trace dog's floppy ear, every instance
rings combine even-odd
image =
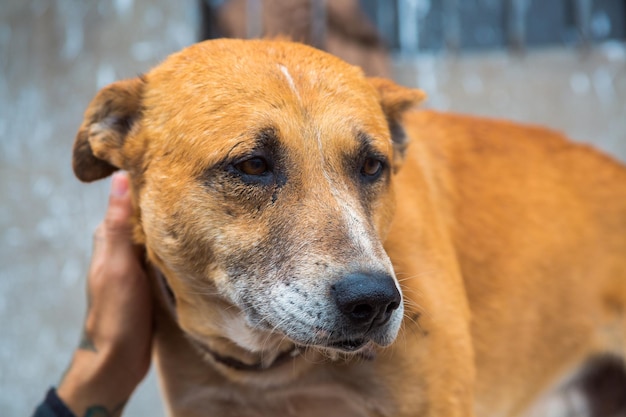
[[[122,148],[128,134],[141,115],[143,89],[145,82],[143,78],[139,77],[113,83],[100,90],[88,106],[74,143],[73,150],[73,169],[75,174],[81,181],[88,182],[94,181],[110,175],[118,169],[124,169],[124,158],[122,154]]]
[[[370,83],[378,90],[381,106],[388,122],[392,140],[394,145],[394,168],[397,168],[404,159],[404,155],[408,144],[408,139],[402,126],[402,119],[404,112],[416,106],[426,99],[426,95],[422,90],[409,88],[397,85],[393,81],[382,78],[369,78]]]

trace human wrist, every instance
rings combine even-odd
[[[78,349],[75,353],[70,366],[57,389],[58,396],[62,399],[70,410],[78,417],[93,415],[115,417],[120,416],[126,402],[139,382],[133,377],[119,368],[106,352],[95,352]]]

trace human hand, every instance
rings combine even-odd
[[[74,355],[70,366],[57,390],[58,395],[77,416],[118,416],[135,388],[145,376],[150,366],[153,326],[151,287],[142,264],[142,255],[132,242],[132,227],[130,219],[132,214],[128,177],[122,173],[116,173],[113,177],[108,209],[104,220],[97,228],[94,238],[94,246],[87,284],[88,300],[87,314],[80,344]]]

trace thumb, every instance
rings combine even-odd
[[[116,172],[112,178],[111,189],[109,199],[109,203],[104,222],[104,231],[107,240],[111,241],[118,244],[125,242],[130,244],[132,240],[132,227],[131,218],[133,210],[130,195],[128,175],[124,172]]]

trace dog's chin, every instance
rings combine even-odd
[[[339,342],[321,345],[311,345],[309,349],[320,353],[324,357],[332,361],[349,361],[354,358],[369,360],[373,360],[376,358],[377,346],[374,342],[361,339],[356,340],[347,340]]]
[[[359,351],[365,347],[370,341],[362,337],[357,339],[350,339],[342,340],[328,344],[325,348],[337,350],[343,353],[355,353]]]
[[[363,336],[361,337],[347,338],[334,341],[326,341],[323,343],[309,345],[312,347],[327,353],[332,357],[337,357],[337,355],[348,358],[353,355],[372,359],[375,355],[375,351],[380,347],[385,347],[391,344],[396,337],[379,337]]]
[[[363,333],[358,332],[337,337],[334,337],[330,334],[324,332],[323,336],[319,334],[320,332],[313,329],[309,332],[314,334],[318,333],[318,337],[313,339],[305,338],[301,338],[302,334],[289,334],[286,328],[283,333],[276,325],[273,333],[283,341],[287,340],[300,351],[313,350],[321,352],[332,358],[337,358],[339,357],[348,358],[352,355],[370,357],[375,350],[389,346],[394,342],[398,334],[402,315],[399,315],[397,320],[393,320],[386,326],[375,331],[370,331]],[[268,328],[263,327],[261,332],[267,332]]]
[[[221,338],[214,340],[204,340],[200,338],[188,335],[192,344],[205,360],[216,363],[221,367],[225,367],[232,371],[267,371],[279,368],[283,365],[302,356],[306,356],[308,352],[317,352],[331,361],[342,360],[349,360],[354,357],[370,360],[375,359],[377,348],[382,346],[370,337],[349,338],[333,341],[311,341],[301,342],[291,339],[281,334],[275,334],[282,339],[282,343],[269,350],[258,351],[245,349],[232,340]]]
[[[392,344],[398,335],[401,324],[402,316],[402,310],[399,314],[395,315],[386,326],[375,330],[362,333],[357,332],[340,337],[327,337],[321,340],[317,340],[305,342],[294,342],[298,345],[317,348],[326,351],[339,353],[344,355],[348,355],[352,354],[361,355],[365,352],[374,350],[378,347],[384,348]]]
[[[301,349],[310,349],[320,351],[326,356],[335,359],[344,358],[349,360],[352,356],[356,356],[367,359],[372,359],[376,356],[375,352],[380,348],[386,347],[392,344],[396,339],[398,332],[396,325],[369,333],[359,333],[339,338],[325,338],[321,340],[298,341],[295,338],[293,343]]]

